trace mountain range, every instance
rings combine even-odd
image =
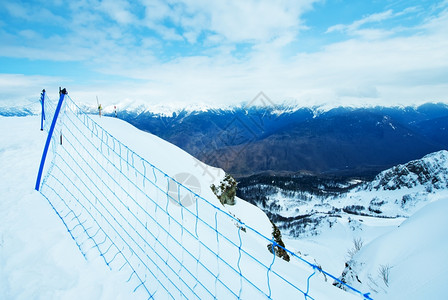
[[[398,107],[338,107],[325,109],[318,107],[300,107],[284,105],[243,105],[224,108],[194,106],[180,109],[145,106],[117,105],[117,116],[140,129],[154,134],[176,145],[207,164],[219,167],[238,178],[264,173],[275,175],[306,173],[337,176],[356,176],[370,179],[383,170],[421,157],[430,153],[448,148],[448,105],[441,103],[428,103],[418,106]],[[39,106],[0,108],[0,115],[9,116],[21,116],[39,113]],[[104,109],[103,114],[115,116],[115,108],[111,106]],[[83,110],[92,114],[97,113],[96,107],[84,105]]]
[[[118,112],[118,117],[124,119],[138,128],[153,133],[185,150],[205,163],[221,168],[237,177],[244,177],[259,173],[280,174],[305,172],[319,174],[363,176],[373,176],[384,169],[419,158],[430,153],[448,148],[448,105],[429,103],[416,107],[377,107],[363,108],[339,107],[323,111],[316,108],[294,108],[282,106],[235,107],[226,109],[180,110],[169,115],[152,112],[148,110],[123,110]]]

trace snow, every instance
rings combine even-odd
[[[371,242],[380,236],[389,232],[400,225],[405,218],[389,219],[382,219],[370,217],[358,216],[348,216],[344,215],[329,229],[322,229],[321,233],[317,235],[298,239],[289,237],[286,238],[286,244],[291,246],[296,249],[299,249],[303,256],[320,265],[324,266],[326,270],[332,274],[341,274],[344,268],[344,264],[348,259],[348,252],[353,246],[353,239],[360,239],[365,245]]]
[[[421,159],[394,167],[381,173],[371,182],[363,184],[341,195],[329,197],[316,196],[305,192],[285,193],[279,189],[274,189],[266,203],[266,207],[271,207],[271,213],[286,217],[295,217],[308,214],[315,223],[308,227],[307,222],[297,224],[307,229],[305,232],[292,230],[280,220],[278,226],[286,229],[283,234],[286,245],[299,251],[301,256],[323,267],[332,274],[344,274],[344,280],[359,289],[371,290],[373,299],[443,299],[448,276],[445,271],[448,266],[446,257],[448,241],[446,237],[448,233],[447,219],[448,209],[448,152],[443,150],[425,156]],[[344,208],[357,206],[355,213],[366,214],[371,216],[363,216],[345,212]],[[386,285],[380,272],[389,273],[390,282]],[[362,244],[360,251],[354,251],[355,240]],[[294,236],[287,234],[300,232]]]
[[[448,197],[428,204],[405,221],[398,227],[388,233],[381,236],[359,251],[353,258],[358,267],[357,271],[361,282],[366,283],[374,290],[379,291],[375,299],[444,299],[446,295],[446,289],[448,262],[446,255],[448,251],[448,217]],[[390,273],[388,287],[385,283],[380,273],[380,268],[390,266]]]
[[[347,261],[351,269],[346,279],[348,283],[358,289],[366,289],[372,293],[371,298],[376,299],[445,299],[448,263],[446,256],[448,252],[448,217],[448,196],[443,192],[438,194],[432,195],[422,208],[418,210],[408,218],[395,218],[391,219],[349,215],[342,215],[331,228],[321,227],[318,235],[299,238],[286,238],[284,243],[296,249],[300,249],[301,255],[310,261],[314,261],[333,274],[342,274]],[[358,239],[363,243],[361,248],[351,259],[349,252],[354,248],[353,239]],[[389,271],[389,283],[385,284],[381,274],[381,269]]]
[[[40,131],[40,118],[36,116],[28,117],[0,117],[0,159],[2,163],[2,171],[0,177],[0,299],[132,299],[148,298],[143,289],[134,290],[135,286],[126,283],[130,274],[107,268],[100,256],[89,251],[85,258],[78,249],[64,225],[47,201],[40,193],[33,190],[39,162],[47,133]],[[170,176],[175,177],[187,173],[198,179],[200,194],[214,205],[219,206],[219,202],[209,187],[213,183],[218,184],[224,175],[223,171],[203,164],[180,149],[150,134],[137,130],[127,123],[113,118],[95,117],[95,121],[130,148]],[[260,209],[238,198],[235,206],[221,207],[247,225],[270,238],[272,227],[266,215]],[[306,290],[306,281],[313,271],[306,265],[298,261],[286,262],[276,258],[271,268],[293,282],[302,282],[301,288]],[[311,281],[310,292],[315,299],[357,299],[354,295],[345,292],[324,281],[322,275],[315,275]],[[257,236],[254,232],[240,233],[241,245],[260,260],[272,263],[272,256],[267,249],[267,242]],[[244,256],[241,260],[241,267],[255,283],[266,281],[266,270],[262,271],[250,258]],[[288,289],[275,276],[271,276],[273,298],[288,297]],[[238,261],[238,251],[232,250],[223,244],[221,255],[231,260]],[[240,279],[222,269],[222,280],[240,285]],[[207,243],[216,240],[215,234],[206,234],[204,229],[199,228],[201,239]],[[229,227],[225,222],[220,220],[220,229],[224,231],[239,232],[232,223]],[[206,254],[202,253],[201,261],[213,265]],[[244,290],[242,296],[253,298],[253,294]],[[184,224],[194,224],[186,216]],[[187,238],[184,238],[186,248],[191,246]],[[201,207],[201,212],[211,211]],[[213,218],[210,213],[203,218]],[[176,206],[171,206],[170,211],[175,210]],[[206,277],[203,284],[207,284]]]
[[[192,113],[205,112],[212,110],[223,109],[230,110],[233,108],[229,105],[223,106],[225,105],[218,106],[205,103],[200,103],[190,104],[170,102],[170,103],[149,104],[145,102],[134,101],[129,99],[115,104],[103,105],[103,112],[109,114],[113,114],[115,110],[119,113],[124,112],[124,111],[137,114],[148,113],[165,117],[171,117],[175,114],[182,112]],[[98,109],[96,103],[82,103],[81,105],[86,112],[96,113]]]
[[[347,281],[362,292],[372,292],[372,299],[443,299],[448,278],[446,253],[448,253],[448,193],[446,189],[438,189],[428,192],[425,185],[417,185],[409,188],[392,190],[378,189],[358,189],[332,201],[331,205],[342,208],[348,205],[359,204],[368,207],[375,197],[385,202],[381,208],[386,215],[407,215],[399,218],[380,218],[342,214],[331,227],[320,227],[320,234],[296,239],[284,236],[285,245],[297,254],[334,275],[339,276],[344,270],[344,264],[348,261],[351,268]],[[88,254],[84,257],[68,233],[66,228],[47,201],[40,193],[33,190],[46,134],[40,131],[40,118],[36,116],[22,117],[0,117],[0,159],[1,163],[0,189],[0,299],[143,299],[148,297],[141,289],[134,292],[135,287],[127,282],[129,274],[109,269],[98,255]],[[94,117],[95,121],[130,148],[174,178],[188,174],[199,180],[193,184],[201,195],[217,206],[221,205],[209,187],[220,182],[224,175],[222,170],[205,165],[175,146],[155,136],[138,130],[125,122],[112,118]],[[223,210],[269,238],[273,230],[269,220],[261,210],[238,197],[234,206],[221,206]],[[312,296],[316,299],[351,299],[356,297],[332,286],[331,281],[326,283],[322,274],[316,274],[311,281]],[[273,268],[287,278],[293,278],[303,282],[312,274],[304,264],[297,261],[286,262],[276,258]],[[272,259],[263,240],[252,233],[242,233],[242,244],[249,251],[266,260]],[[443,175],[446,168],[446,152],[426,156],[424,162],[431,170],[439,172],[439,183],[445,183]],[[253,280],[262,282],[267,274],[246,258],[241,261],[242,270],[251,270]],[[295,212],[292,199],[283,196],[280,202],[286,214],[291,215]],[[413,202],[408,206],[397,208],[395,199],[402,199],[404,195],[412,195]],[[353,247],[353,239],[360,239],[363,245],[360,250],[351,257],[347,254]],[[272,278],[273,295],[282,296],[282,283]],[[317,202],[304,202],[300,210],[314,210]],[[222,253],[223,257],[236,258],[239,253],[229,249],[228,253]],[[234,275],[223,272],[223,279],[232,282]],[[216,237],[203,234],[204,241],[211,241]],[[384,281],[384,272],[389,272],[389,282]],[[414,177],[407,175],[408,180],[416,181]],[[225,229],[232,231],[235,224]]]
[[[236,197],[236,204],[233,206],[227,205],[225,206],[228,211],[236,217],[244,221],[244,223],[257,231],[265,236],[270,237],[273,229],[269,219],[263,211],[259,209],[255,206],[243,200]]]
[[[1,163],[0,183],[0,299],[127,299],[133,288],[123,283],[127,280],[122,274],[110,272],[99,257],[86,261],[71,239],[64,226],[44,197],[33,189],[45,139],[47,134],[40,131],[40,117],[0,117],[0,159]]]

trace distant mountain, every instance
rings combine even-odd
[[[335,201],[342,208],[351,213],[383,217],[390,217],[401,216],[408,217],[414,213],[433,199],[436,199],[444,194],[448,194],[448,151],[444,150],[429,154],[420,159],[411,161],[405,164],[395,166],[378,174],[373,181],[363,184],[352,190]],[[350,204],[354,211],[350,211]]]
[[[222,168],[238,177],[267,172],[278,174],[286,172],[293,173],[304,171],[320,174],[359,175],[373,175],[386,168],[418,158],[430,153],[448,148],[448,106],[444,104],[435,104],[430,103],[417,107],[383,107],[361,108],[339,107],[324,111],[317,108],[301,108],[284,106],[268,107],[236,107],[224,109],[181,110],[168,114],[155,113],[145,108],[118,111],[118,116],[139,128],[157,135],[175,144],[206,163]]]
[[[325,109],[318,107],[300,107],[283,105],[273,106],[239,106],[220,108],[201,105],[181,108],[130,104],[116,106],[118,117],[141,129],[154,134],[178,146],[207,164],[222,168],[237,177],[245,177],[255,174],[266,173],[279,175],[286,174],[308,173],[344,176],[358,176],[368,178],[387,168],[419,158],[427,154],[448,148],[448,105],[440,103],[428,103],[417,107],[368,107],[364,108],[344,107]],[[0,115],[8,116],[15,115],[21,116],[40,113],[38,105],[31,107],[0,107]],[[81,105],[82,110],[93,114],[98,112],[95,106]],[[116,111],[112,105],[103,109],[105,115],[114,116]]]
[[[410,189],[419,186],[425,186],[428,190],[437,189],[448,189],[448,151],[441,151],[427,155],[421,159],[412,161],[403,165],[399,165],[382,172],[376,176],[374,180],[362,188],[367,190],[394,190],[406,188]]]
[[[317,234],[324,228],[333,226],[343,216],[366,216],[384,218],[408,217],[431,201],[448,196],[448,151],[442,150],[405,164],[395,166],[378,174],[373,180],[365,182],[350,177],[321,177],[306,175],[288,177],[268,176],[254,176],[241,180],[238,193],[242,197],[261,208],[282,231],[285,235],[300,237]]]
[[[39,108],[35,105],[31,105],[29,106],[0,106],[0,116],[7,116],[5,117],[12,116],[26,116],[39,114],[41,113]]]

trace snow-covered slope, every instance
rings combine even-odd
[[[372,216],[389,217],[403,216],[408,217],[424,206],[429,202],[448,196],[448,151],[443,150],[427,155],[420,159],[412,161],[406,164],[396,166],[384,171],[377,175],[373,181],[360,186],[342,197],[338,200],[340,208],[352,209],[361,214],[367,214]]]
[[[73,242],[59,218],[51,208],[45,198],[33,189],[35,182],[46,133],[40,131],[40,117],[0,117],[0,245],[0,299],[128,299],[134,288],[123,283],[128,279],[125,274],[110,272],[100,257],[93,257],[87,262]]]
[[[325,266],[330,272],[342,274],[341,278],[350,284],[359,287],[368,285],[374,299],[444,299],[448,276],[446,272],[448,262],[445,257],[448,252],[448,225],[446,216],[448,212],[448,151],[439,151],[414,161],[394,167],[378,174],[372,182],[365,183],[339,196],[320,196],[304,193],[283,193],[280,189],[276,194],[270,195],[266,203],[277,218],[277,224],[288,236],[287,243],[300,251],[307,258]]]
[[[378,174],[373,181],[361,184],[339,195],[323,193],[319,195],[298,191],[285,191],[277,187],[269,187],[273,192],[267,195],[266,200],[256,204],[263,209],[270,212],[287,235],[302,237],[320,233],[323,229],[341,221],[341,215],[345,218],[355,215],[383,218],[395,218],[408,217],[429,203],[444,198],[448,197],[448,151],[442,150],[405,164],[393,167]]]
[[[380,173],[373,181],[362,186],[347,195],[346,201],[357,201],[362,206],[368,207],[368,212],[384,216],[404,215],[408,218],[397,227],[389,228],[389,231],[364,245],[347,263],[343,276],[348,283],[358,286],[367,284],[376,299],[445,299],[445,284],[448,279],[446,272],[448,265],[448,261],[445,257],[448,252],[448,222],[446,216],[448,212],[448,152],[444,150],[427,155],[421,159],[397,166]],[[368,235],[358,232],[359,236]]]
[[[428,190],[437,189],[444,189],[448,187],[448,151],[444,150],[438,152],[432,153],[425,156],[421,159],[412,161],[403,165],[399,165],[380,173],[372,182],[368,184],[366,188],[378,190],[393,190],[405,188],[412,188],[421,185],[425,186]]]
[[[0,106],[0,116],[23,116],[36,115],[40,113],[40,109],[41,109],[37,103],[36,103],[25,106]]]
[[[211,184],[219,185],[225,174],[223,170],[205,164],[176,146],[171,144],[156,136],[139,130],[126,122],[115,118],[109,118],[105,117],[101,118],[94,116],[95,121],[121,142],[126,145],[133,145],[129,147],[142,157],[162,170],[168,175],[173,178],[180,178],[182,181],[182,174],[188,174],[193,177],[198,179],[196,189],[202,197],[212,202],[216,205],[220,205],[218,200],[210,188]],[[235,205],[225,207],[237,217],[243,220],[246,224],[255,229],[262,234],[269,237],[272,231],[272,226],[266,215],[257,207],[247,202],[237,198]]]
[[[148,297],[140,289],[133,293],[135,287],[125,283],[129,278],[129,274],[117,271],[109,271],[100,256],[88,254],[85,260],[68,234],[65,227],[46,200],[41,194],[33,190],[38,166],[46,134],[40,131],[39,117],[0,117],[0,159],[2,163],[2,171],[0,177],[0,299],[123,299]],[[100,125],[140,155],[173,177],[186,172],[198,178],[200,183],[201,196],[221,205],[209,187],[211,183],[218,183],[224,174],[220,170],[204,165],[178,148],[154,136],[137,130],[123,121],[109,118],[95,118]],[[295,280],[301,278],[305,287],[307,278],[314,272],[308,266],[292,261],[288,263],[276,258],[275,265],[265,243],[261,244],[249,234],[243,236],[243,245],[261,259],[269,261],[272,268],[280,272],[287,278]],[[234,207],[223,207],[237,218],[264,235],[270,236],[272,229],[270,222],[262,211],[239,198]],[[316,299],[350,299],[354,296],[330,285],[321,276],[315,275],[310,283],[312,295]],[[278,296],[285,290],[278,280],[271,279],[272,293]],[[254,271],[251,277],[265,281],[267,273]],[[243,263],[247,270],[253,264],[248,261]],[[233,224],[228,228],[223,230],[238,231]],[[217,240],[214,235],[209,237],[204,236],[204,240]],[[238,261],[237,251],[233,260]],[[224,279],[228,275],[222,270]]]
[[[414,214],[397,228],[373,241],[361,249],[348,263],[346,278],[347,282],[356,286],[367,284],[374,293],[372,297],[376,299],[446,299],[446,290],[448,262],[446,255],[448,251],[448,217],[448,197],[429,204]]]

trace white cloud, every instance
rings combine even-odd
[[[415,28],[415,34],[408,36],[382,36],[372,40],[360,39],[352,39],[328,45],[318,52],[310,53],[298,53],[295,57],[283,58],[280,52],[271,51],[260,46],[255,52],[251,52],[243,60],[230,56],[228,51],[218,52],[211,57],[202,56],[182,58],[163,64],[158,63],[145,70],[127,70],[127,76],[134,76],[145,81],[142,85],[133,87],[126,97],[153,102],[167,101],[204,102],[215,102],[224,103],[249,100],[261,90],[276,101],[293,98],[304,104],[311,105],[326,102],[345,104],[412,104],[427,101],[448,101],[448,64],[447,13],[443,11],[436,17],[430,19],[424,24]]]
[[[291,31],[297,33],[300,26],[300,15],[306,7],[309,7],[309,3],[299,4],[299,2],[259,1],[232,1],[226,2],[220,2],[220,4],[210,8],[209,12],[211,25],[211,30],[224,36],[228,40],[232,42],[257,41],[265,42]]]
[[[123,0],[103,0],[99,6],[100,10],[108,15],[115,21],[120,24],[125,24],[136,23],[137,19],[130,11],[130,5],[127,1]]]
[[[5,9],[11,16],[25,20],[40,23],[52,22],[52,24],[61,24],[64,19],[47,8],[40,6],[41,5],[36,6],[32,4],[28,3],[17,3],[8,2],[3,4]]]
[[[161,1],[142,1],[146,8],[145,25],[158,31],[163,35],[162,27],[166,29],[166,21],[170,21],[175,27],[176,31],[190,42],[195,42],[201,33],[222,36],[224,41],[228,43],[251,42],[266,42],[288,32],[297,32],[301,25],[300,17],[306,11],[311,9],[313,4],[317,0],[295,1],[267,1],[249,0],[243,1],[235,0],[227,1],[181,0],[167,2]]]
[[[394,12],[390,9],[383,12],[371,14],[366,16],[347,25],[345,24],[340,24],[334,25],[328,28],[326,32],[327,34],[337,32],[344,33],[353,36],[357,36],[366,39],[378,39],[385,38],[393,34],[395,34],[405,30],[405,28],[399,26],[386,29],[374,28],[374,26],[380,24],[381,22],[390,20],[412,14],[415,14],[419,12],[419,8],[415,7],[410,7],[398,12]]]
[[[27,8],[22,5],[17,4],[19,3],[6,3],[5,2],[4,7],[8,12],[11,16],[21,18],[29,18]]]
[[[8,43],[0,44],[0,55],[11,57],[60,61],[78,61],[89,64],[93,62],[116,62],[121,54],[123,61],[137,55],[142,59],[135,59],[145,66],[149,65],[146,61],[152,62],[153,45],[146,43],[148,34],[145,27],[159,34],[155,38],[169,48],[169,42],[178,42],[194,45],[206,53],[210,47],[225,47],[232,46],[236,43],[249,43],[255,45],[260,49],[270,44],[274,47],[282,47],[294,40],[302,26],[300,17],[303,12],[311,9],[314,0],[295,2],[281,0],[275,1],[262,1],[254,0],[242,1],[236,0],[221,2],[213,2],[202,0],[175,0],[171,1],[151,0],[143,0],[138,4],[121,0],[82,0],[71,1],[65,6],[54,7],[53,13],[50,7],[39,7],[32,3],[22,4],[7,3],[6,8],[10,15],[16,18],[26,19],[31,25],[35,22],[47,23],[51,26],[55,26],[57,30],[50,33],[35,26],[30,25],[27,29],[14,33],[14,28],[0,29],[0,38]],[[62,15],[54,15],[57,9],[63,9]],[[155,49],[161,53],[165,49]],[[105,65],[97,68],[104,69]],[[173,49],[168,49],[168,53]]]
[[[284,50],[293,51],[292,41],[297,41],[297,34],[307,24],[302,24],[301,15],[310,8],[314,1],[299,2],[283,1],[242,1],[212,2],[203,0],[141,1],[144,8],[138,15],[134,7],[124,2],[101,2],[93,1],[74,1],[70,3],[71,16],[61,25],[70,28],[69,35],[55,34],[48,36],[29,28],[20,32],[27,42],[23,45],[14,42],[17,37],[0,28],[0,40],[9,42],[0,45],[0,55],[57,61],[78,61],[96,72],[120,77],[116,80],[95,80],[88,84],[53,78],[14,75],[0,78],[1,98],[12,97],[14,88],[7,88],[8,81],[30,86],[37,97],[41,88],[66,84],[72,97],[80,101],[95,101],[95,95],[99,95],[105,105],[117,103],[127,99],[156,103],[165,102],[186,102],[233,103],[251,99],[262,90],[275,101],[295,99],[307,106],[324,102],[385,104],[415,102],[429,100],[448,101],[448,11],[440,8],[417,27],[377,29],[373,25],[416,10],[411,9],[396,13],[390,10],[367,16],[348,25],[335,25],[329,32],[348,32],[348,40],[328,44],[318,51],[286,56]],[[183,47],[192,44],[201,50],[185,56],[160,56],[166,49],[175,51],[176,41],[184,41]],[[155,31],[161,36],[141,35],[138,31]],[[237,52],[242,43],[248,45],[245,51]],[[104,13],[114,22],[104,22]],[[406,30],[406,36],[395,34],[401,30]],[[25,98],[25,91],[17,94]]]
[[[56,77],[32,75],[14,74],[0,74],[0,100],[1,105],[22,105],[25,103],[29,104],[31,101],[38,102],[40,94],[43,88],[49,87],[53,86],[57,96],[57,91],[59,84],[68,82],[67,80],[60,77]]]

